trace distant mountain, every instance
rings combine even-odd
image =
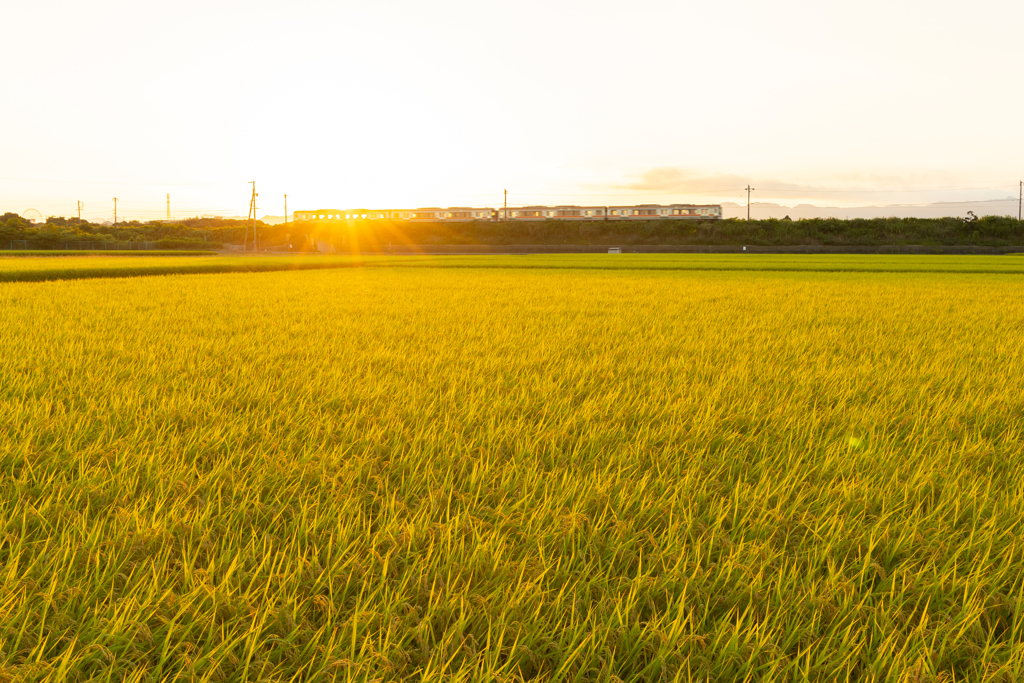
[[[287,222],[284,216],[267,215],[259,219],[263,222],[269,225],[275,225]]]
[[[788,215],[791,219],[828,218],[852,219],[858,218],[916,217],[921,218],[966,217],[969,210],[977,216],[992,215],[1017,217],[1018,213],[1018,199],[1009,197],[999,200],[964,202],[947,202],[917,205],[889,205],[854,207],[820,207],[809,204],[802,204],[791,206],[762,202],[752,202],[750,208],[750,217],[754,219],[783,218]],[[724,218],[747,218],[747,205],[730,202],[721,203]]]

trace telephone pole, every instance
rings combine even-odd
[[[258,246],[255,223],[256,221],[256,199],[258,195],[255,190],[255,181],[249,181],[252,186],[252,191],[249,209],[249,219],[251,223],[253,235],[253,250],[258,252]],[[248,227],[247,230],[243,246],[243,250],[247,250]]]
[[[78,220],[81,221],[81,211],[83,207],[84,209],[84,205],[81,201],[77,201]]]
[[[1022,217],[1021,207],[1024,202],[1024,181],[1020,181],[1019,199],[1018,216],[1018,221],[1021,221]]]
[[[116,198],[113,198],[114,206],[114,226],[116,226],[117,222],[117,206],[118,198],[114,197]]]
[[[747,220],[749,223],[750,217],[750,193],[756,188],[752,188],[749,184],[745,189],[748,195],[747,200]]]
[[[507,207],[507,195],[508,193],[506,188],[504,191],[504,208],[503,221],[507,221],[508,214]]]
[[[169,193],[167,193],[166,198],[166,219],[168,222],[171,220],[170,197]]]
[[[284,194],[284,222],[286,226],[288,222],[288,221],[287,198],[288,194]]]

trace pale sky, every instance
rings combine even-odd
[[[282,214],[284,192],[290,209],[500,205],[506,187],[511,205],[745,201],[744,185],[755,185],[754,201],[850,205],[972,200],[1015,196],[1024,167],[1023,3],[1018,0],[918,0],[673,2],[650,0],[451,2],[379,0],[358,2],[181,0],[174,3],[96,0],[13,2],[4,2],[0,73],[4,94],[0,115],[0,212],[35,208],[47,215],[75,215],[76,200],[85,202],[83,217],[105,221],[119,196],[119,218],[162,218],[169,192],[174,216],[247,213],[249,180],[257,181],[260,214]]]

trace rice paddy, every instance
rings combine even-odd
[[[1014,681],[1024,679],[1024,351],[1024,262],[1018,257],[603,256],[321,259],[327,270],[73,279],[78,262],[62,258],[67,280],[0,284],[0,680],[246,681],[251,680],[658,681]],[[26,258],[0,262],[0,276],[34,269]],[[125,257],[102,267],[141,268]]]
[[[0,259],[0,281],[37,281],[181,274],[266,272],[361,267],[549,269],[562,270],[657,270],[803,272],[857,272],[1012,273],[1024,273],[1024,259],[1020,255],[988,256],[829,255],[699,254],[608,254],[454,255],[417,255],[413,256],[289,254],[251,256],[198,255],[184,253],[179,255],[113,256],[22,256]]]

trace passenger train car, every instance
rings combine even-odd
[[[558,220],[645,220],[666,219],[689,220],[709,220],[722,219],[721,205],[699,205],[683,204],[661,205],[648,204],[628,206],[535,206],[494,209],[490,208],[456,207],[441,208],[434,207],[400,210],[371,210],[367,209],[299,211],[294,212],[294,220],[367,220],[464,222],[481,220],[498,221],[502,220],[523,221]]]

